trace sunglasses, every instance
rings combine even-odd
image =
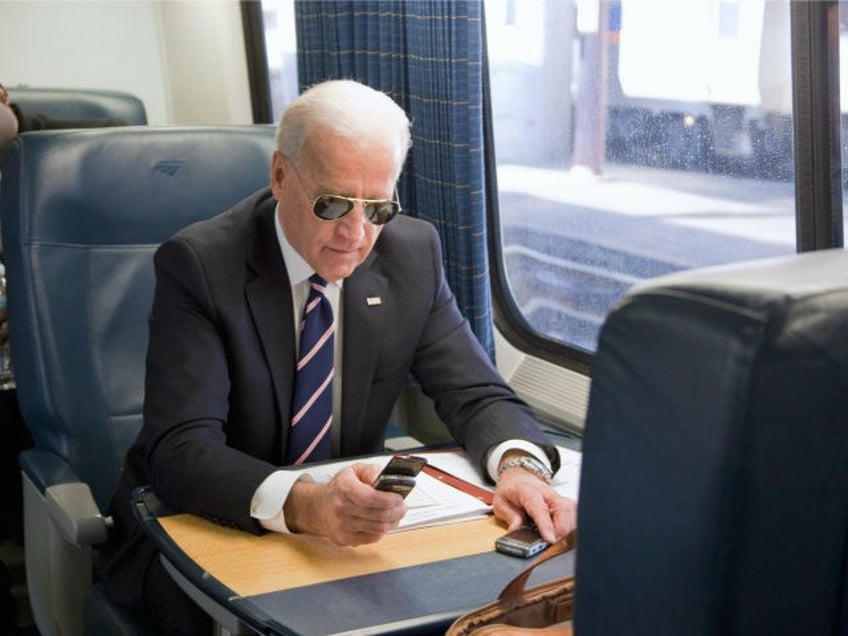
[[[395,188],[395,200],[366,199],[330,194],[319,195],[312,202],[312,209],[315,216],[326,221],[335,221],[343,218],[352,211],[357,203],[361,203],[366,217],[370,222],[376,225],[382,225],[388,222],[402,210],[399,202],[397,188]],[[305,192],[309,192],[294,163],[290,162],[299,181]]]

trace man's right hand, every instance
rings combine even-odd
[[[377,542],[388,532],[396,528],[407,511],[407,506],[399,494],[375,490],[371,485],[381,470],[379,465],[358,463],[339,471],[330,482],[322,484],[302,479],[295,483],[285,503],[284,512],[287,525],[292,532],[313,534],[327,537],[338,545],[354,546]]]

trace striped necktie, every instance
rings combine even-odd
[[[332,388],[334,368],[334,338],[335,326],[331,303],[325,294],[327,283],[315,273],[310,279],[310,291],[304,310],[300,341],[299,357],[295,378],[290,431],[287,449],[287,464],[300,464],[330,458],[330,431],[332,419]]]

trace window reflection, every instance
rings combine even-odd
[[[262,0],[263,23],[268,65],[273,121],[277,122],[285,107],[298,93],[294,0]]]
[[[848,221],[848,212],[845,211],[848,204],[848,162],[848,129],[846,129],[846,113],[848,113],[848,81],[840,81],[841,122],[842,168],[843,198],[843,229]],[[848,76],[848,1],[839,0],[839,63],[841,76]]]
[[[635,282],[677,270],[795,252],[789,3],[760,0],[651,0],[603,0],[572,2],[560,0],[486,0],[486,9],[504,266],[511,293],[525,318],[538,333],[593,353],[600,325],[609,308]]]

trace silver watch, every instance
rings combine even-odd
[[[534,457],[525,455],[514,457],[502,462],[498,468],[497,475],[498,481],[503,472],[514,467],[520,467],[534,474],[550,485],[552,478],[552,471],[543,463]]]

